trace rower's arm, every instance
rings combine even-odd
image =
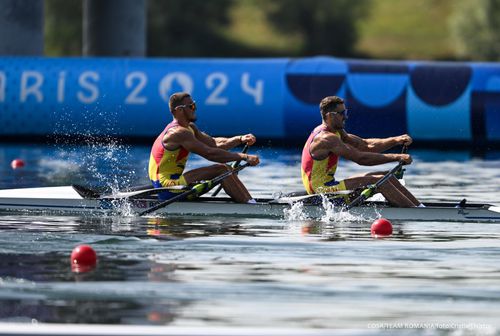
[[[201,140],[206,138],[199,139],[194,135],[186,129],[182,129],[175,133],[175,135],[171,136],[171,141],[175,142],[189,151],[197,154],[211,161],[216,162],[223,163],[232,161],[247,160],[249,155],[241,153],[232,152],[210,145],[213,143],[209,141],[209,144],[208,144]]]
[[[360,150],[354,146],[344,143],[341,139],[334,135],[329,135],[326,139],[327,145],[330,149],[330,151],[344,158],[365,166],[370,166],[382,164],[390,162],[402,161],[409,165],[412,161],[411,155],[406,154],[385,154]]]
[[[380,153],[398,145],[404,145],[409,146],[412,142],[412,138],[406,134],[394,137],[382,138],[372,138],[364,139],[355,135],[347,133],[343,130],[342,136],[342,140],[346,143],[355,148],[361,151]]]
[[[190,126],[193,130],[196,138],[197,139],[202,142],[206,145],[212,147],[217,147],[216,139],[207,134],[199,130],[195,124],[191,122]]]
[[[226,149],[230,149],[243,144],[250,146],[254,145],[256,141],[256,137],[253,134],[249,133],[250,134],[239,135],[229,138],[215,138],[215,139],[217,143],[217,147]]]
[[[248,135],[239,135],[227,138],[225,137],[213,137],[201,131],[194,124],[190,124],[191,128],[194,130],[196,138],[208,146],[215,147],[227,150],[235,147],[240,145],[244,143],[249,143],[253,144],[255,141],[255,137],[252,135],[246,134]],[[250,135],[254,139],[248,139]]]
[[[233,148],[242,144],[243,143],[242,138],[242,136],[235,136],[228,138],[222,137],[218,137],[214,138],[215,141],[218,148],[229,149]]]

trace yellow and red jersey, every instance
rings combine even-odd
[[[186,185],[187,183],[182,175],[190,152],[181,146],[174,150],[170,150],[166,149],[163,140],[167,132],[174,127],[179,127],[178,121],[174,120],[166,126],[166,127],[157,138],[152,146],[149,163],[149,177],[154,187],[166,187],[176,185]],[[189,127],[187,128],[194,134],[193,128]],[[168,143],[168,135],[166,140]]]
[[[311,133],[305,144],[302,152],[301,167],[301,172],[303,184],[308,194],[322,193],[329,192],[333,192],[341,190],[345,190],[345,186],[343,182],[336,181],[334,176],[337,168],[339,156],[331,152],[329,154],[324,160],[317,160],[313,158],[310,151],[310,147],[315,137],[322,132],[327,130],[326,126],[322,124],[316,127]],[[340,132],[332,132],[336,135],[340,137]]]

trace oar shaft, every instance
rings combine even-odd
[[[395,174],[395,172],[399,170],[404,164],[403,162],[399,162],[397,166],[396,166],[392,169],[378,181],[376,182],[375,187],[378,187],[387,181],[391,176]]]
[[[167,200],[156,205],[141,212],[139,212],[139,216],[143,216],[144,215],[155,211],[170,204],[179,200],[184,199],[198,191],[199,190],[195,189],[196,186],[200,186],[202,184],[198,184],[190,190],[175,196],[174,197]]]
[[[176,186],[164,187],[158,188],[154,188],[150,185],[148,189],[133,191],[124,191],[112,194],[106,195],[102,195],[98,198],[105,199],[131,199],[136,198],[143,197],[156,194],[167,191],[177,191],[190,190],[189,186],[183,185]]]
[[[400,169],[395,172],[394,176],[400,180],[403,179],[404,174],[405,170],[402,166]],[[401,154],[407,154],[408,150],[408,146],[407,145],[403,145],[401,152]]]
[[[249,165],[245,164],[216,177],[214,179],[207,181],[194,185],[191,189],[162,202],[154,206],[142,211],[138,213],[140,217],[141,216],[148,214],[159,209],[167,206],[177,201],[183,200],[191,195],[196,194],[200,194],[212,187],[218,184],[223,180],[229,176],[247,167]]]
[[[212,195],[212,197],[213,197],[217,196],[220,191],[221,191],[222,187],[222,185],[219,185]],[[242,160],[238,160],[240,161],[237,161],[232,164],[232,168],[237,168],[240,164]],[[243,147],[242,153],[246,154],[249,148],[249,145],[247,144],[245,144],[244,149]]]
[[[360,195],[351,202],[346,207],[348,210],[355,206],[356,206],[363,202],[372,196],[374,191],[377,189],[383,184],[399,170],[404,164],[401,160],[401,162],[397,163],[399,164],[393,168],[385,175],[373,185],[370,186],[362,191]]]
[[[211,180],[212,184],[212,185],[216,185],[229,176],[234,174],[245,168],[249,166],[248,162],[247,164],[240,166],[237,167]]]

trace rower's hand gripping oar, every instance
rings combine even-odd
[[[232,175],[249,166],[248,163],[238,167],[226,172],[223,174],[218,176],[211,180],[201,182],[195,185],[190,189],[158,204],[154,206],[142,211],[138,213],[139,216],[143,216],[159,209],[167,206],[177,201],[183,200],[192,195],[200,195],[209,190],[215,186],[219,184],[226,178]]]
[[[221,191],[222,187],[222,185],[219,185],[216,190],[212,193],[212,197],[213,197],[217,196],[220,191]],[[231,167],[233,168],[233,169],[238,167],[240,164],[242,160],[239,160],[234,162]],[[247,144],[245,144],[244,149],[243,147],[242,153],[246,154],[249,148],[249,145]]]
[[[389,179],[390,177],[394,175],[403,167],[404,163],[402,160],[398,164],[379,180],[374,184],[367,186],[361,193],[361,194],[352,201],[346,206],[346,209],[349,210],[354,207],[360,204],[375,194],[377,189]]]

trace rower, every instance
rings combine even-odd
[[[228,138],[220,137],[214,138],[199,130],[195,124],[196,118],[196,104],[189,93],[180,92],[172,95],[169,100],[169,108],[174,120],[159,134],[152,147],[149,163],[149,178],[155,188],[183,185],[188,185],[200,181],[212,179],[232,169],[227,165],[222,163],[242,160],[253,166],[259,164],[259,156],[233,152],[227,150],[243,144],[252,145],[257,141],[253,134],[238,135]],[[228,195],[236,202],[242,203],[255,202],[246,188],[236,174],[232,174],[222,181],[222,186]],[[190,152],[194,152],[208,160],[219,163],[183,172]],[[179,191],[173,190],[160,193],[159,198],[164,200],[175,196]]]
[[[398,145],[409,146],[412,142],[412,138],[406,134],[394,137],[378,139],[364,139],[355,135],[347,133],[344,128],[348,116],[346,107],[343,99],[336,96],[329,96],[322,99],[319,106],[322,119],[322,123],[313,130],[306,142],[302,152],[301,171],[304,186],[308,194],[329,193],[366,187],[368,185],[374,184],[384,176],[386,172],[371,172],[355,176],[339,181],[335,180],[335,174],[339,156],[362,165],[370,166],[393,162],[401,161],[405,164],[409,164],[413,161],[409,154],[398,154],[380,153]],[[423,206],[393,175],[387,181],[380,186],[378,191],[382,193],[389,203],[398,207],[408,207]]]

